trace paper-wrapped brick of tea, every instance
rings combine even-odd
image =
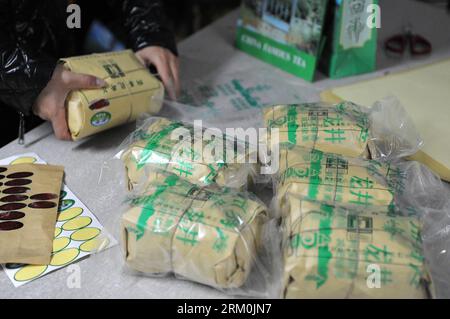
[[[66,100],[68,119],[68,124],[73,140],[77,140],[119,125],[136,120],[138,116],[144,113],[156,114],[161,108],[164,92],[163,84],[150,74],[147,68],[140,63],[131,50],[73,57],[62,59],[65,68],[74,72],[93,75],[106,81],[108,85],[104,88],[98,89],[75,90],[70,93]]]
[[[132,206],[122,217],[123,241],[127,265],[136,270],[153,275],[172,273],[187,279],[219,288],[239,288],[245,283],[253,265],[261,239],[262,226],[266,218],[265,206],[249,194],[216,187],[199,188],[173,175],[168,175],[161,184],[152,184],[148,187],[145,195],[133,201]]]
[[[53,240],[64,167],[59,166],[35,164],[15,164],[17,165],[0,166],[0,263],[49,264],[53,246]]]
[[[203,138],[203,132],[201,128],[197,130],[191,125],[162,118],[152,118],[147,128],[141,128],[133,134],[131,145],[121,154],[121,158],[125,165],[129,189],[132,189],[135,185],[153,178],[154,169],[164,170],[179,176],[195,184],[202,185],[208,185],[214,182],[220,185],[238,188],[244,186],[247,182],[252,170],[252,164],[245,164],[246,155],[249,151],[245,144],[237,142],[223,135],[219,138],[208,140]],[[187,139],[179,140],[177,132],[189,135]],[[234,152],[230,157],[231,163],[228,163],[227,151]],[[211,151],[215,148],[219,148],[224,151],[215,153]]]
[[[393,197],[396,187],[400,187],[401,175],[395,180],[396,169],[379,162],[348,158],[334,154],[292,146],[281,146],[280,151],[280,172],[276,179],[275,184],[278,204],[282,206],[286,194],[290,193],[307,199],[323,201],[330,203],[339,203],[347,205],[367,207],[372,206],[378,206],[385,211],[393,201]]]
[[[312,149],[354,157],[368,157],[367,147],[369,139],[369,117],[367,111],[357,105],[350,102],[345,102],[335,105],[329,105],[322,103],[311,103],[295,105],[278,105],[270,107],[264,109],[263,113],[265,125],[268,129],[279,128],[279,143],[287,143]]]
[[[284,219],[284,288],[283,293],[285,298],[429,298],[430,277],[425,265],[420,234],[420,225],[417,218],[392,216],[382,213],[374,213],[345,210],[318,203],[311,203],[307,205],[302,205],[303,209],[301,213],[293,211],[293,215]]]

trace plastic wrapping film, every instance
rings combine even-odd
[[[283,289],[280,295],[287,298],[406,298],[449,297],[449,284],[448,253],[450,221],[450,195],[448,190],[434,173],[418,162],[400,160],[389,163],[346,157],[285,144],[280,149],[280,172],[275,180],[276,196],[273,201],[273,207],[282,218],[282,228],[284,259]],[[381,289],[370,288],[367,278],[374,271],[379,271]]]
[[[321,92],[306,83],[303,85],[299,83],[298,79],[272,67],[262,65],[255,73],[252,66],[240,65],[238,69],[233,69],[226,63],[226,59],[222,59],[223,65],[189,57],[183,55],[180,60],[180,73],[182,84],[182,92],[177,101],[164,101],[164,106],[161,111],[160,115],[168,118],[189,122],[201,119],[206,127],[216,127],[222,129],[229,127],[260,127],[262,122],[261,110],[264,106],[279,103],[302,103],[319,100]],[[192,77],[193,73],[197,77]]]
[[[161,82],[153,76],[137,59],[131,50],[87,55],[62,59],[65,68],[74,72],[93,75],[106,81],[108,85],[100,89],[76,90],[71,92],[66,100],[69,130],[74,141],[122,124],[134,121],[141,115],[146,113],[155,114],[160,111],[164,94],[164,88]]]
[[[447,252],[450,241],[447,235],[450,224],[448,212],[448,192],[432,172],[416,162],[406,162],[398,159],[417,151],[422,142],[404,111],[395,99],[389,98],[375,104],[371,110],[347,103],[343,104],[346,111],[351,110],[346,119],[347,127],[360,129],[349,144],[346,148],[350,155],[363,158],[351,158],[326,152],[329,148],[309,150],[282,142],[280,146],[280,172],[274,176],[276,195],[273,208],[282,219],[281,229],[275,220],[258,223],[254,220],[267,220],[267,212],[254,213],[261,218],[247,219],[241,217],[239,227],[225,233],[223,224],[205,223],[201,219],[213,220],[215,216],[226,216],[226,210],[213,207],[211,198],[221,198],[226,203],[239,194],[245,198],[254,196],[219,186],[220,178],[209,183],[200,182],[203,172],[190,180],[186,175],[170,169],[172,153],[167,151],[158,165],[146,165],[143,176],[136,179],[134,190],[119,211],[123,213],[119,226],[123,244],[123,255],[114,262],[122,264],[124,257],[128,272],[154,277],[170,275],[216,288],[232,295],[242,295],[254,297],[335,298],[372,298],[376,297],[403,298],[449,297],[450,274],[447,266],[450,259]],[[219,96],[208,96],[204,105],[187,102],[167,102],[161,113],[173,119],[182,119],[181,127],[194,127],[189,123],[202,118],[204,127],[261,127],[264,122],[260,105],[231,111],[235,102],[227,103],[224,88],[218,85]],[[123,159],[133,153],[130,146],[140,144],[150,135],[149,128],[154,124],[166,119],[152,118],[144,121],[142,126],[121,145],[119,157]],[[381,287],[393,289],[367,289],[367,256],[373,255],[392,259],[379,263]],[[324,250],[320,243],[328,242],[332,255],[329,259],[329,279],[319,287],[315,286],[321,280],[315,268],[319,269],[318,257]],[[317,184],[317,165],[310,168],[310,161],[296,159],[297,155],[287,154],[292,150],[300,150],[311,158],[323,154],[318,170],[324,173],[324,181],[335,181],[324,185]],[[318,245],[315,250],[293,249],[295,234],[298,240],[306,231]],[[285,173],[291,168],[291,161],[282,164],[288,156],[293,157],[294,169],[298,165],[299,171],[312,172],[312,179],[303,180],[294,174]],[[357,114],[366,116],[367,141],[358,140],[361,130],[355,123],[354,110]],[[317,209],[308,210],[308,218],[291,216],[292,212],[306,210],[301,204],[312,199]],[[350,255],[357,244],[362,249],[349,260],[339,256],[343,240]],[[257,224],[261,225],[261,252],[256,252],[258,245],[252,232],[238,233],[242,230],[254,230]],[[120,161],[114,161],[109,168],[115,175],[128,175]],[[249,173],[233,175],[231,186],[244,185]],[[222,255],[214,250],[224,238],[221,234],[228,236],[230,244]],[[283,172],[290,178],[282,191],[277,191]],[[372,245],[383,248],[388,245],[392,251],[378,253]],[[337,278],[334,271],[342,266],[342,260],[345,265],[341,278]],[[367,224],[370,219],[371,236],[361,229]],[[310,183],[316,190],[316,196],[309,197]],[[261,204],[256,198],[249,200],[253,208]],[[174,121],[157,123],[168,128]],[[140,215],[146,218],[146,224],[139,223]],[[368,155],[376,157],[377,161],[364,159]],[[283,237],[283,245],[278,245],[278,236]],[[140,277],[135,277],[136,288],[141,281]],[[339,147],[334,147],[333,152],[343,152]],[[168,172],[176,174],[167,181]],[[213,79],[209,86],[222,80]],[[327,229],[332,230],[332,236],[327,236]],[[296,281],[303,289],[296,290]],[[199,89],[201,95],[209,93]],[[291,280],[291,273],[298,278]],[[327,207],[333,207],[332,215]]]
[[[128,183],[128,188],[132,189],[138,185],[144,185],[148,181],[154,179],[154,170],[163,170],[178,175],[192,183],[205,186],[214,183],[224,186],[239,188],[244,188],[255,174],[257,169],[256,146],[252,147],[249,143],[235,139],[217,130],[211,129],[206,132],[205,128],[186,123],[155,117],[147,118],[136,131],[132,133],[120,147],[121,151],[116,156],[124,162]]]
[[[450,261],[450,192],[448,189],[445,193],[440,192],[441,196],[444,196],[447,200],[441,208],[442,202],[441,199],[440,204],[432,208],[425,209],[423,218],[423,236],[424,254],[429,263],[437,299],[438,298],[450,299],[450,271],[449,269]],[[430,192],[434,190],[431,187]]]
[[[340,154],[345,156],[387,160],[403,157],[416,153],[423,143],[413,124],[397,99],[389,97],[375,103],[371,109],[346,101],[333,105],[322,102],[314,103],[279,105],[268,107],[263,110],[264,126],[270,130],[275,128],[279,130],[279,143],[287,143],[321,151]],[[277,143],[269,139],[270,143]]]
[[[282,144],[280,148],[279,172],[274,179],[274,188],[278,205],[283,206],[286,194],[293,193],[306,199],[326,202],[330,204],[336,203],[352,207],[363,207],[376,206],[383,211],[388,211],[390,206],[393,202],[395,190],[403,186],[403,173],[387,164],[371,160],[365,160],[337,155],[287,144]]]
[[[448,266],[450,259],[448,249],[450,242],[450,212],[449,191],[441,186],[438,178],[431,182],[425,179],[425,186],[431,194],[437,192],[447,200],[434,204],[429,201],[419,208],[394,204],[388,212],[382,212],[376,207],[370,207],[357,209],[307,200],[293,193],[287,195],[286,203],[281,209],[284,262],[283,271],[283,284],[279,295],[288,298],[450,298],[449,286],[450,272]]]
[[[177,277],[218,288],[232,294],[266,297],[275,292],[270,281],[273,275],[270,259],[281,258],[277,256],[264,260],[264,256],[277,252],[267,247],[268,239],[275,241],[275,237],[269,233],[275,234],[274,224],[269,220],[266,206],[254,195],[215,185],[200,187],[172,174],[160,171],[156,173],[157,179],[149,183],[143,191],[135,192],[129,197],[126,210],[121,219],[122,246],[126,265],[137,272],[152,276],[165,276],[173,273]]]
[[[420,163],[413,161],[398,161],[389,163],[385,162],[348,157],[304,148],[288,144],[280,145],[280,153],[279,172],[272,176],[275,193],[276,205],[283,206],[286,194],[293,193],[306,199],[320,201],[330,204],[336,204],[348,207],[360,208],[376,206],[381,211],[389,211],[394,204],[411,209],[432,208],[442,208],[447,199],[445,195],[445,188],[440,180],[428,169]],[[434,191],[429,191],[431,186]]]
[[[431,294],[431,280],[423,253],[421,235],[421,225],[418,216],[402,216],[370,211],[370,209],[354,210],[304,200],[291,196],[289,212],[283,222],[284,232],[283,246],[284,254],[284,282],[282,295],[286,298],[428,298]]]

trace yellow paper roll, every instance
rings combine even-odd
[[[126,263],[132,268],[146,273],[159,274],[171,273],[193,281],[221,288],[237,288],[244,284],[251,270],[261,239],[262,225],[266,217],[265,207],[255,198],[226,189],[208,187],[200,189],[189,183],[180,181],[174,176],[159,184],[155,185],[124,214],[122,219],[123,247],[126,253]]]
[[[248,182],[249,176],[256,165],[246,163],[245,159],[252,151],[242,143],[236,142],[224,135],[212,141],[203,138],[203,129],[196,130],[193,126],[179,122],[174,122],[164,118],[156,118],[147,129],[141,129],[133,134],[137,138],[123,153],[121,157],[125,165],[128,181],[129,189],[140,183],[145,183],[150,179],[154,179],[152,172],[156,170],[163,170],[181,177],[192,183],[199,185],[206,185],[217,183],[222,186],[241,188]],[[184,136],[189,134],[191,138],[184,139],[180,142],[177,131]],[[216,146],[221,150],[210,157],[208,156]],[[227,161],[226,152],[232,153],[231,160]],[[201,153],[196,149],[199,148]]]
[[[391,216],[384,213],[351,210],[313,202],[305,202],[291,207],[283,222],[284,238],[284,285],[283,294],[285,298],[428,298],[429,292],[430,278],[425,266],[420,235],[421,226],[416,218],[410,217]]]
[[[368,158],[368,153],[367,149],[369,138],[370,130],[370,123],[367,111],[361,107],[350,102],[343,102],[334,105],[323,103],[311,103],[288,105],[279,105],[268,107],[263,110],[263,115],[266,129],[279,129],[279,141],[269,141],[269,143],[286,143],[312,149],[354,157],[359,157]]]
[[[65,68],[74,72],[93,75],[106,81],[108,85],[100,89],[78,90],[73,91],[68,95],[66,102],[68,117],[68,124],[73,140],[77,140],[122,124],[133,121],[140,115],[144,113],[156,114],[161,109],[164,92],[163,84],[149,73],[147,68],[139,62],[131,50],[81,56],[62,59]]]
[[[396,186],[395,181],[400,185],[401,180],[396,180],[396,173],[400,179],[402,175],[396,168],[374,161],[367,161],[360,159],[354,159],[316,150],[310,150],[300,147],[283,145],[280,149],[280,168],[276,183],[277,203],[283,207],[286,195],[290,193],[311,200],[325,201],[332,204],[337,203],[358,207],[378,207],[386,212],[393,199],[393,195]]]

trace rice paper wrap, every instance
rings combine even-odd
[[[174,175],[162,174],[160,183],[152,183],[147,187],[146,194],[131,201],[131,207],[122,217],[123,244],[127,265],[138,271],[154,275],[161,275],[172,273],[183,278],[218,288],[238,288],[244,285],[254,263],[257,252],[260,246],[262,228],[267,216],[265,207],[257,198],[247,193],[237,192],[228,188],[210,187],[200,188]]]

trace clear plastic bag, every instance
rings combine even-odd
[[[249,143],[229,136],[217,129],[209,128],[209,129],[199,126],[158,117],[150,117],[145,120],[142,125],[125,140],[120,147],[120,152],[116,153],[116,158],[120,158],[124,164],[128,181],[128,188],[132,189],[139,185],[145,185],[149,180],[153,179],[155,170],[164,170],[182,177],[192,183],[203,186],[215,183],[225,187],[244,188],[256,173],[257,163],[257,148]]]
[[[279,173],[275,175],[273,180],[276,200],[279,208],[284,206],[287,194],[293,194],[311,200],[321,201],[331,204],[340,204],[349,207],[366,207],[375,206],[384,211],[388,211],[390,206],[393,202],[393,188],[398,184],[388,183],[388,178],[396,172],[389,170],[389,165],[378,162],[346,157],[330,153],[326,153],[316,150],[307,149],[289,144],[280,145],[280,165]]]
[[[282,216],[282,230],[285,267],[282,296],[286,297],[355,298],[426,298],[431,297],[446,298],[450,296],[450,271],[448,267],[450,238],[450,191],[433,172],[418,162],[401,160],[389,163],[346,157],[286,144],[281,146],[280,172],[274,180],[274,189],[276,194],[271,205],[277,216]],[[374,266],[361,256],[369,248],[384,255],[381,244],[395,248],[390,253],[398,259],[394,265],[390,262],[379,263]],[[394,279],[385,283],[386,290],[368,289],[366,282],[368,275],[380,271],[381,276],[396,274]],[[359,248],[363,244],[366,250],[357,250],[359,254],[345,257],[342,252],[350,252],[353,245]],[[320,282],[324,278],[320,264],[329,266],[328,284]],[[414,240],[410,234],[415,228],[417,232]],[[339,262],[348,266],[337,270]],[[315,280],[321,283],[314,288]],[[415,286],[407,284],[414,280]],[[340,235],[333,236],[337,230]],[[342,276],[336,275],[339,270]]]
[[[450,298],[450,226],[450,189],[446,189],[445,193],[441,194],[446,200],[445,204],[440,208],[430,208],[424,210],[423,221],[423,231],[422,231],[425,255],[430,264],[430,271],[432,275],[434,288],[437,298]]]
[[[352,208],[368,208],[386,212],[391,211],[394,204],[410,211],[420,211],[426,209],[442,209],[447,201],[445,188],[439,178],[422,164],[412,161],[399,161],[390,163],[352,158],[286,144],[280,146],[280,170],[273,178],[276,202],[275,206],[281,209],[286,203],[289,193],[310,200],[321,201],[332,205],[336,204]]]
[[[369,146],[371,158],[384,161],[390,161],[409,156],[414,154],[421,149],[424,143],[413,122],[397,98],[393,96],[388,96],[374,103],[370,111],[370,139]]]
[[[109,184],[120,176],[132,191],[119,209],[122,214],[119,227],[123,250],[115,263],[126,264],[128,273],[153,277],[175,277],[216,288],[229,294],[253,297],[365,297],[422,298],[430,296],[450,297],[449,249],[450,215],[449,193],[438,177],[420,163],[401,160],[403,156],[415,153],[423,143],[402,108],[392,99],[384,99],[369,110],[347,102],[332,106],[279,106],[286,111],[284,124],[274,116],[272,120],[288,129],[280,132],[278,173],[271,175],[261,175],[267,159],[258,164],[247,161],[257,150],[255,146],[220,133],[219,138],[200,143],[202,151],[213,141],[222,141],[224,150],[238,150],[231,162],[219,153],[214,153],[210,163],[196,156],[192,145],[205,135],[205,127],[155,117],[143,119],[141,126],[122,143],[116,156],[120,160],[108,161],[102,170]],[[360,157],[354,158],[321,151],[319,139],[313,138],[312,150],[288,142],[292,136],[288,127],[295,128],[295,140],[303,131],[285,124],[292,120],[289,107],[318,120],[329,110],[328,117],[342,116],[345,124],[331,129],[347,129],[345,144],[330,147],[334,151]],[[364,249],[374,249],[370,244],[391,246],[396,259],[394,263],[379,263],[380,279],[390,289],[373,291],[365,289],[368,263],[364,255]],[[250,180],[272,184],[275,194],[270,211],[255,195],[241,191]],[[330,281],[317,286],[324,277],[314,271],[327,243],[333,256],[329,258],[333,269],[328,273]],[[183,105],[182,119],[193,121],[202,111],[193,106]],[[348,258],[338,257],[343,240],[350,250],[365,245],[363,250]],[[308,234],[307,243],[316,245],[313,250],[291,246],[299,241],[304,232]],[[169,136],[180,127],[190,138],[180,140]],[[342,279],[332,272],[343,258],[348,266],[341,269]],[[411,232],[417,229],[422,234],[423,246]],[[131,286],[139,284],[144,291],[146,285],[139,277],[128,276],[137,279]],[[243,120],[247,111],[229,115]],[[248,116],[261,123],[253,110],[249,110]],[[262,192],[258,184],[254,192],[262,199]],[[372,222],[371,235],[367,234],[368,219]],[[119,196],[110,191],[111,203]],[[389,271],[396,277],[392,284],[389,280]],[[281,217],[282,227],[278,223],[272,216]],[[304,202],[310,202],[314,209],[304,207]],[[294,213],[307,211],[306,217]],[[240,207],[246,202],[245,213]],[[221,128],[230,126],[223,121]],[[289,291],[289,286],[300,288]],[[329,210],[332,206],[332,224]],[[210,117],[217,122],[222,118]],[[378,160],[364,159],[371,156]],[[414,286],[408,282],[414,278]]]
[[[178,278],[184,279],[211,286],[234,295],[243,295],[255,297],[273,297],[276,292],[274,277],[276,261],[280,259],[278,250],[275,248],[277,232],[275,223],[269,219],[266,206],[254,195],[215,185],[200,187],[186,181],[175,175],[160,171],[156,179],[141,192],[133,192],[126,202],[127,207],[121,219],[121,231],[123,255],[127,266],[140,274],[159,277],[173,274]]]
[[[421,299],[428,298],[434,294],[428,261],[425,257],[421,236],[421,224],[419,216],[405,216],[401,214],[384,213],[368,209],[357,210],[305,200],[291,194],[290,204],[282,222],[284,262],[282,297],[287,298],[417,298]]]
[[[333,105],[322,102],[301,104],[279,105],[268,107],[263,110],[264,125],[268,130],[279,129],[279,141],[270,141],[270,145],[287,143],[321,151],[339,154],[345,156],[376,159],[387,161],[414,154],[419,150],[423,143],[407,114],[397,99],[391,97],[378,101],[371,109],[348,102],[343,102]]]
[[[222,128],[229,127],[258,127],[262,122],[257,120],[262,107],[278,103],[302,103],[320,100],[320,91],[308,84],[301,85],[297,78],[279,70],[275,70],[271,67],[262,65],[258,68],[258,72],[254,72],[253,68],[244,64],[235,69],[231,68],[226,64],[218,71],[218,63],[209,63],[203,59],[199,60],[191,57],[184,56],[180,59],[182,91],[176,102],[166,100],[161,112],[161,116],[189,122],[200,119],[204,121],[205,125]],[[221,62],[227,61],[221,58]]]

